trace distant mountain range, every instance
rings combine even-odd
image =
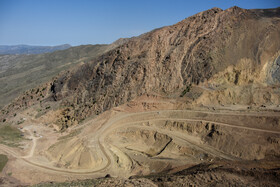
[[[53,52],[59,50],[63,50],[67,49],[71,47],[71,45],[67,44],[63,44],[65,45],[51,46],[39,46],[21,45],[0,45],[0,54],[37,54]]]

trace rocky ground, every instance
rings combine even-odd
[[[31,108],[17,117],[26,119],[20,126],[21,130],[27,139],[22,144],[21,149],[8,147],[4,145],[0,145],[0,150],[11,157],[2,176],[6,182],[10,180],[21,181],[14,184],[32,184],[41,183],[48,186],[48,181],[57,182],[80,180],[70,186],[81,184],[115,185],[153,185],[166,186],[183,184],[198,185],[222,185],[231,186],[236,184],[245,185],[254,185],[258,183],[273,185],[277,184],[279,148],[280,130],[279,122],[280,118],[279,111],[264,109],[252,110],[243,105],[243,110],[230,110],[225,107],[221,109],[198,108],[190,110],[182,110],[174,100],[150,97],[143,97],[87,120],[77,126],[69,127],[65,132],[54,131],[54,124],[48,123],[48,118],[42,116],[38,118],[34,117]],[[113,178],[86,180],[93,178],[101,178],[109,174]],[[261,175],[268,175],[267,180],[260,181]],[[67,186],[70,182],[62,184]]]
[[[6,186],[19,185],[43,185],[79,186],[83,185],[118,186],[238,186],[277,186],[279,182],[280,130],[280,100],[278,71],[280,50],[279,33],[279,9],[261,10],[247,10],[235,7],[225,10],[214,8],[192,16],[174,25],[155,30],[137,37],[118,41],[116,47],[91,61],[64,72],[49,82],[26,92],[1,110],[1,123],[18,128],[23,138],[18,148],[0,144],[0,152],[9,156],[9,161],[1,174],[1,183]]]

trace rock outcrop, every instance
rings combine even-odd
[[[6,108],[4,112],[16,108],[28,107],[37,102],[57,102],[63,110],[63,120],[58,120],[62,127],[71,125],[93,114],[98,114],[111,108],[122,104],[144,94],[149,95],[160,95],[175,98],[179,97],[189,84],[203,86],[203,87],[215,84],[217,88],[236,86],[235,99],[244,94],[251,94],[252,88],[243,93],[242,88],[258,85],[262,88],[268,86],[271,90],[270,96],[260,102],[256,101],[250,103],[270,103],[274,102],[280,104],[279,93],[276,91],[280,83],[279,75],[280,37],[280,9],[260,10],[248,10],[235,7],[225,10],[215,8],[199,13],[173,25],[157,29],[126,41],[122,41],[122,45],[102,55],[91,62],[80,65],[73,70],[62,73],[46,85],[42,94],[44,98],[23,100],[23,95]],[[229,104],[238,103],[247,104],[248,97],[227,101],[228,95],[224,97],[226,90],[214,89],[213,98],[223,97],[218,104],[224,102]],[[203,98],[198,98],[198,103],[206,104],[213,101],[204,99],[209,95],[208,91],[206,96],[202,94]],[[267,92],[260,92],[258,97],[263,98]],[[24,94],[32,95],[30,91]],[[237,87],[242,89],[236,92]]]

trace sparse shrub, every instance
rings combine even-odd
[[[19,125],[25,122],[24,121],[22,118],[21,120],[17,122],[17,125]]]
[[[187,89],[184,89],[180,96],[181,97],[183,97],[186,93],[190,92],[191,86],[191,84],[190,84],[185,88]]]

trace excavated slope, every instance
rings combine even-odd
[[[218,81],[236,86],[250,85],[250,89],[246,93],[250,94],[252,86],[259,85],[263,88],[269,87],[272,91],[271,95],[264,100],[254,101],[261,104],[262,102],[280,104],[279,93],[275,91],[279,86],[280,22],[280,9],[260,10],[248,10],[235,7],[223,11],[217,7],[194,15],[176,24],[158,29],[126,41],[121,45],[89,63],[81,65],[72,71],[62,73],[47,84],[40,87],[37,91],[33,89],[4,109],[1,113],[6,113],[6,111],[28,107],[40,101],[44,103],[60,103],[60,115],[55,121],[63,128],[75,124],[79,121],[93,114],[98,114],[113,107],[124,103],[144,94],[151,95],[159,95],[178,98],[189,84],[201,85]],[[206,104],[211,102],[225,92],[219,90],[215,94],[209,93],[197,99],[198,103]],[[238,102],[244,104],[245,97],[244,100],[232,99],[228,103],[232,104]],[[254,99],[265,98],[265,92],[259,92],[259,96]],[[237,98],[244,93],[242,89],[233,96]],[[227,96],[220,98],[221,102],[227,102]]]

